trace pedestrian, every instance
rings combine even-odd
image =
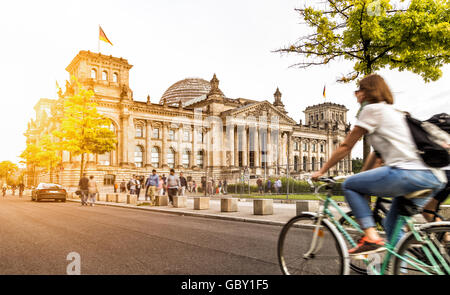
[[[138,176],[135,176],[134,183],[135,181],[135,193],[137,197],[137,200],[139,200],[140,193],[141,189],[141,182]]]
[[[120,192],[122,193],[126,193],[126,185],[125,180],[121,180],[123,181],[120,183]]]
[[[83,175],[79,181],[79,188],[81,193],[80,198],[81,196],[81,206],[86,205],[87,205],[87,201],[89,192],[89,185],[88,187],[89,180],[85,173],[83,173]]]
[[[192,191],[193,193],[197,193],[197,185],[194,179],[192,182]]]
[[[181,194],[179,195],[184,196],[185,196],[185,193],[187,185],[187,181],[185,177],[183,176],[183,172],[180,172],[180,177],[179,175],[181,190]]]
[[[3,183],[2,189],[2,193],[3,197],[5,197],[7,189],[7,184],[5,183]]]
[[[277,194],[279,194],[282,186],[282,183],[280,179],[278,177],[274,185],[276,193]]]
[[[393,105],[394,101],[393,96],[388,86],[382,77],[376,74],[372,74],[363,78],[359,83],[359,89],[354,92],[360,107],[354,127],[349,133],[345,139],[319,171],[313,173],[311,177],[315,181],[341,160],[348,156],[357,142],[365,135],[372,146],[381,156],[386,165],[350,176],[342,185],[345,197],[353,213],[364,232],[364,236],[360,239],[357,246],[349,250],[349,254],[358,256],[386,250],[384,240],[378,233],[371,209],[365,196],[393,197],[391,206],[384,220],[385,238],[391,242],[397,241],[404,232],[399,231],[394,237],[394,227],[402,225],[399,221],[399,209],[402,201],[401,196],[420,190],[431,189],[432,193],[425,197],[417,197],[410,200],[417,206],[421,208],[438,192],[445,187],[445,175],[443,171],[436,169],[432,171],[423,161],[418,152],[405,119],[405,114],[397,110]]]
[[[169,177],[167,179],[167,187],[170,205],[171,203],[173,206],[173,197],[177,195],[177,191],[179,190],[180,186],[180,181],[179,177],[175,176],[175,172],[173,168],[172,170],[171,168]]]
[[[158,188],[158,195],[162,196],[163,194],[164,196],[164,182],[161,176],[159,176],[159,180],[157,190]]]
[[[136,193],[136,187],[135,176],[133,175],[131,179],[129,181],[127,185],[128,190],[131,195],[137,194]]]
[[[261,195],[263,192],[263,183],[261,178],[258,178],[256,182],[258,187],[258,191]]]
[[[148,195],[150,198],[151,204],[154,205],[156,190],[159,186],[159,181],[160,177],[156,174],[156,170],[154,168],[152,171],[152,174],[148,177],[146,182],[145,185],[146,187],[145,198],[146,202],[147,200]]]
[[[187,188],[188,190],[188,192],[192,193],[193,183],[192,178],[188,177],[189,179]]]
[[[23,194],[23,190],[24,192],[25,185],[21,182],[19,185],[19,196],[20,198]]]
[[[216,187],[215,180],[213,179],[211,179],[211,183],[212,193],[213,195],[216,194]]]
[[[165,174],[162,175],[163,187],[163,195],[167,194],[166,193],[167,187],[167,179],[165,175]]]
[[[89,178],[88,185],[88,189],[90,206],[94,206],[96,198],[97,195],[99,191],[98,190],[97,184],[95,180],[93,175],[92,174]]]
[[[271,189],[272,183],[270,179],[268,179],[267,182],[267,192],[270,193],[271,193]]]
[[[13,197],[15,194],[16,186],[14,183],[11,187]]]
[[[223,182],[223,193],[225,194],[229,193],[227,191],[227,179],[225,178]]]
[[[114,193],[117,193],[118,188],[118,184],[115,180],[114,185]]]
[[[218,185],[218,193],[221,194],[222,192],[223,187],[222,182],[223,181],[219,180]]]

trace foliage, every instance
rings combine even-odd
[[[97,112],[97,105],[93,100],[94,93],[90,90],[83,89],[77,81],[74,81],[77,87],[74,95],[66,98],[64,105],[64,114],[61,120],[61,125],[59,129],[54,131],[53,134],[61,139],[59,149],[71,152],[75,155],[81,155],[81,164],[80,175],[82,175],[84,170],[84,160],[86,154],[101,154],[109,152],[115,148],[117,142],[115,133],[109,129],[111,123],[109,119]]]
[[[355,158],[357,159],[352,159],[352,172],[355,173],[355,174],[360,172],[363,166],[363,159],[359,158]]]
[[[10,181],[10,178],[14,172],[18,171],[18,166],[10,161],[4,161],[0,162],[0,178],[1,178],[7,181],[7,182]]]
[[[440,0],[411,0],[408,6],[403,0],[399,4],[405,8],[394,8],[390,0],[326,0],[326,9],[318,9],[308,6],[303,9],[296,9],[308,26],[312,28],[313,33],[302,37],[295,43],[278,50],[276,52],[293,53],[300,55],[305,59],[293,66],[304,68],[316,65],[323,65],[340,58],[354,61],[353,71],[340,78],[340,82],[348,82],[386,67],[400,71],[407,70],[420,75],[426,82],[438,80],[442,75],[441,67],[450,61],[450,23],[450,1]]]

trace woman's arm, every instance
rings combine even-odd
[[[334,151],[330,158],[319,171],[312,174],[312,179],[316,179],[326,173],[329,169],[337,164],[341,160],[349,154],[356,143],[363,135],[367,133],[367,130],[356,125],[352,130],[347,136],[336,151]]]

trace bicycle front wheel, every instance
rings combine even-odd
[[[414,263],[431,274],[438,274],[437,270],[432,267],[433,263],[444,274],[450,275],[449,270],[445,268],[444,263],[450,266],[450,222],[438,222],[434,224],[428,224],[421,228],[420,232],[429,239],[440,253],[437,256],[434,252],[429,258],[425,253],[425,247],[430,253],[432,252],[429,246],[421,242],[417,241],[413,234],[411,233],[400,242],[397,248],[397,253],[403,257]],[[425,273],[413,265],[409,264],[395,255],[393,263],[393,272],[397,275],[423,275]],[[440,260],[441,259],[446,262],[442,263]]]
[[[347,250],[345,245],[342,240],[338,237],[334,227],[325,220],[322,220],[320,226],[317,226],[317,217],[307,214],[303,214],[293,218],[284,225],[280,234],[278,242],[278,257],[280,266],[283,273],[287,275],[337,275],[348,274],[349,270]]]

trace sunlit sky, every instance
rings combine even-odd
[[[354,117],[358,108],[353,92],[356,88],[355,83],[341,84],[335,82],[340,75],[347,73],[351,66],[348,62],[339,61],[329,65],[305,69],[289,68],[300,58],[295,56],[283,56],[273,51],[296,40],[305,33],[306,29],[294,8],[303,7],[304,0],[253,0],[239,1],[197,0],[97,1],[4,1],[0,2],[0,97],[0,126],[3,143],[0,147],[0,161],[9,160],[18,163],[20,154],[25,148],[25,133],[29,119],[36,117],[33,108],[40,98],[56,98],[55,80],[62,86],[69,77],[65,68],[80,50],[98,51],[98,29],[99,23],[114,46],[101,42],[101,53],[125,58],[134,66],[130,73],[130,86],[134,93],[134,100],[145,101],[148,94],[153,102],[158,102],[164,91],[174,83],[188,77],[199,77],[209,81],[216,72],[221,90],[230,98],[242,97],[250,99],[273,101],[273,94],[278,86],[283,95],[282,99],[290,116],[297,121],[304,120],[303,111],[307,106],[324,102],[321,91],[326,84],[327,101],[346,105],[349,110],[348,116],[350,123],[354,123]],[[449,112],[450,78],[450,66],[443,67],[444,76],[436,82],[426,83],[416,74],[385,70],[380,72],[390,85],[398,108],[409,111],[420,119],[426,119],[435,113]],[[362,146],[359,142],[353,153],[353,157],[362,156]]]

